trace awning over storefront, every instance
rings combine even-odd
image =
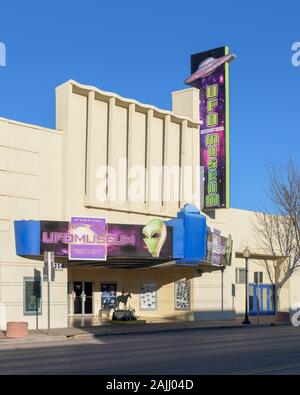
[[[67,261],[69,265],[79,266],[88,265],[124,268],[149,267],[173,261],[178,265],[197,265],[203,262],[209,262],[218,266],[230,264],[229,245],[231,254],[232,241],[220,236],[220,232],[211,232],[206,223],[206,218],[194,205],[187,205],[179,211],[176,218],[165,222],[157,218],[149,221],[146,225],[120,224],[107,224],[104,218],[72,217],[71,221],[49,221],[15,220],[15,232],[16,252],[19,256],[42,258],[45,251],[54,251],[55,256]]]

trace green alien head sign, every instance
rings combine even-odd
[[[162,220],[158,219],[154,219],[150,221],[146,224],[142,231],[143,233],[144,241],[147,247],[150,254],[154,257],[159,257],[162,248],[166,240],[167,236],[167,229],[165,224]]]

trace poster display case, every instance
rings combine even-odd
[[[104,309],[112,309],[116,306],[117,290],[117,284],[115,283],[101,283],[101,308]]]
[[[156,310],[157,306],[157,290],[156,292],[157,287],[155,283],[144,283],[141,285],[140,294],[140,306],[141,310]]]
[[[186,281],[183,281],[175,283],[175,293],[174,298],[175,306],[175,310],[189,310],[190,308],[190,283]]]

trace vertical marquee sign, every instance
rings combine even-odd
[[[202,184],[202,192],[204,195],[202,210],[206,210],[229,207],[229,86],[228,63],[234,59],[236,55],[229,55],[228,47],[222,47],[212,50],[195,54],[191,56],[191,68],[192,76],[185,81],[190,84],[200,90],[200,163],[203,177]]]

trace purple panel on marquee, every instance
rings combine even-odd
[[[69,234],[73,236],[72,240],[69,244],[69,260],[106,260],[106,220],[102,218],[76,217],[72,217],[69,226]]]

